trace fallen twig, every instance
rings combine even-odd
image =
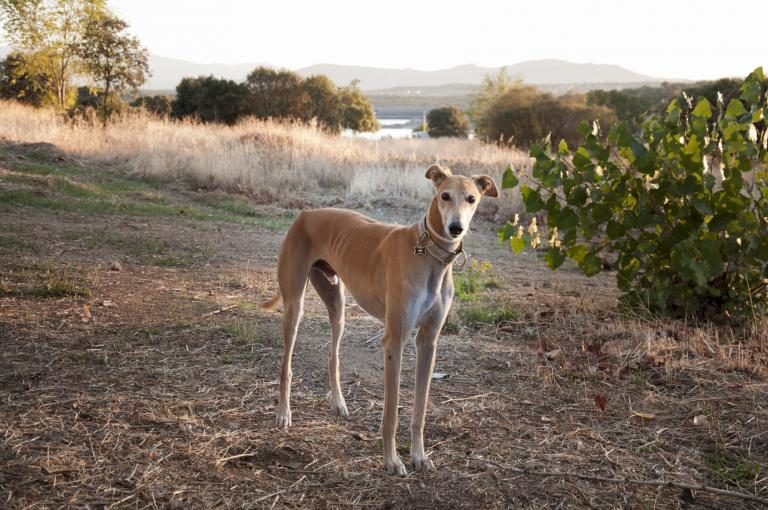
[[[239,305],[236,304],[227,306],[221,308],[207,313],[202,315],[202,317],[208,317],[214,315],[219,314],[223,312],[237,307]]]
[[[494,392],[489,392],[481,394],[462,398],[453,398],[442,401],[441,404],[443,404],[453,402],[463,401],[481,398],[491,395]]]

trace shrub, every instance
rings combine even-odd
[[[177,95],[173,105],[173,115],[179,118],[195,117],[204,122],[219,122],[233,125],[245,112],[247,90],[244,86],[230,80],[215,78],[212,76],[196,78],[184,78],[176,88]]]
[[[625,305],[676,316],[698,315],[707,318],[739,317],[768,309],[768,158],[766,154],[766,91],[768,84],[760,67],[741,84],[739,97],[715,106],[705,97],[696,100],[685,95],[670,102],[663,118],[653,116],[644,122],[637,137],[622,123],[613,128],[606,139],[584,122],[580,129],[586,141],[574,151],[563,141],[554,154],[548,144],[532,146],[530,154],[535,160],[531,180],[519,187],[528,213],[546,212],[549,231],[543,236],[546,242],[545,262],[554,270],[570,257],[587,276],[595,274],[610,266],[615,268]],[[509,223],[500,232],[517,253],[526,245],[542,242],[540,234]],[[503,177],[503,188],[518,187],[518,179],[510,167]]]
[[[550,94],[542,92],[530,86],[520,85],[503,94],[490,104],[483,117],[481,124],[485,128],[480,135],[488,142],[519,146],[529,146],[550,134],[553,140],[565,139],[569,143],[576,144],[580,136],[577,129],[580,123],[585,120],[598,119],[604,124],[613,123],[616,119],[615,114],[608,107],[588,105],[586,96],[573,94],[557,98]]]
[[[166,117],[171,115],[172,111],[173,98],[165,95],[157,95],[153,96],[144,96],[136,98],[130,105],[131,107],[143,108],[147,111],[155,115],[162,117]]]
[[[361,91],[358,87],[358,82],[355,80],[348,86],[341,89],[340,93],[342,124],[343,128],[361,132],[371,132],[379,129],[379,125],[372,105],[368,99]]]
[[[0,99],[11,99],[37,107],[54,103],[54,99],[49,91],[51,86],[49,77],[35,69],[24,54],[15,51],[8,54],[4,60],[0,62]]]
[[[451,106],[431,110],[427,116],[428,133],[431,138],[447,137],[468,138],[468,123],[466,117],[458,108]]]

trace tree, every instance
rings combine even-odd
[[[305,79],[302,85],[306,98],[306,100],[302,114],[303,120],[308,120],[315,119],[322,128],[328,131],[335,133],[339,132],[341,124],[341,102],[338,91],[338,87],[325,75],[315,75]]]
[[[613,110],[617,116],[618,120],[626,122],[633,130],[641,125],[644,114],[649,113],[655,104],[648,99],[624,90],[594,90],[587,93],[587,104],[591,106],[602,106],[607,107]]]
[[[126,22],[110,14],[105,14],[88,19],[82,40],[78,46],[78,55],[82,61],[84,71],[102,86],[101,115],[102,121],[106,124],[111,112],[109,106],[111,94],[134,91],[145,82],[149,73],[148,60],[148,51],[141,46],[137,38],[126,33],[128,26]]]
[[[14,100],[37,107],[42,106],[52,100],[50,93],[50,82],[48,76],[35,70],[29,63],[24,54],[15,51],[8,54],[6,58],[0,63],[0,98]]]
[[[156,95],[154,96],[144,96],[136,98],[130,105],[131,107],[143,108],[147,111],[155,115],[162,117],[167,117],[172,114],[173,98],[165,95]]]
[[[577,128],[582,121],[599,120],[601,125],[609,125],[615,121],[615,114],[608,107],[588,106],[585,96],[576,94],[568,95],[558,98],[548,93],[542,92],[531,86],[521,86],[510,90],[500,96],[487,107],[482,120],[485,127],[480,137],[487,142],[505,145],[528,146],[539,141],[548,135],[554,140],[558,141],[564,139],[569,143],[577,143],[580,138]]]
[[[70,90],[71,79],[79,70],[78,52],[88,22],[106,12],[105,0],[0,0],[0,12],[4,20],[4,28],[11,45],[25,54],[34,70],[47,76],[54,91],[58,108],[63,111],[74,98]]]
[[[513,90],[523,87],[523,80],[511,77],[506,73],[506,68],[502,67],[495,76],[487,75],[484,78],[479,91],[471,100],[469,110],[469,116],[475,124],[475,129],[479,136],[485,136],[486,124],[486,117],[488,109],[499,97]]]
[[[452,106],[430,110],[427,116],[428,132],[429,136],[434,138],[441,137],[450,137],[467,138],[468,134],[468,123],[466,117],[458,108]]]
[[[304,104],[306,100],[305,91],[302,86],[302,79],[298,74],[287,70],[277,70],[265,67],[258,67],[247,76],[245,86],[249,92],[248,103],[248,113],[260,119],[273,118],[293,118],[298,119],[302,118]]]
[[[207,77],[184,78],[176,88],[176,98],[173,104],[173,115],[179,118],[195,117],[204,122],[221,122],[229,124],[233,124],[247,112],[247,90],[245,86],[230,80],[214,78],[212,75]]]
[[[562,141],[553,152],[551,144],[533,145],[529,153],[535,162],[529,179],[519,187],[527,213],[546,213],[548,233],[542,234],[508,223],[501,232],[517,253],[527,244],[535,246],[548,239],[544,261],[554,270],[570,257],[584,273],[591,276],[610,266],[615,269],[624,304],[635,309],[677,316],[695,316],[711,319],[740,319],[756,317],[768,311],[768,151],[766,147],[768,107],[768,81],[759,67],[741,85],[738,97],[716,106],[705,96],[694,98],[687,95],[671,100],[663,116],[650,116],[636,135],[622,122],[605,137],[586,122],[580,128],[585,143],[574,149]],[[511,167],[503,175],[502,188],[515,188],[521,183]]]
[[[343,128],[361,132],[367,132],[377,131],[380,126],[376,119],[375,110],[365,95],[360,91],[357,79],[348,86],[341,89],[340,93],[342,124]]]

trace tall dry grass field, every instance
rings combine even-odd
[[[267,200],[291,194],[327,192],[352,198],[369,199],[378,197],[422,200],[430,196],[431,187],[424,177],[426,167],[436,162],[463,174],[486,173],[497,179],[510,162],[524,171],[529,167],[528,156],[522,152],[484,144],[478,141],[461,139],[367,140],[332,136],[312,126],[248,119],[234,126],[210,125],[196,122],[167,120],[138,115],[120,118],[105,128],[65,119],[50,110],[38,110],[10,102],[0,102],[0,137],[16,142],[48,142],[63,150],[91,160],[119,167],[133,173],[161,180],[184,180],[196,187],[213,188],[264,196]],[[500,205],[504,214],[519,210],[520,197],[508,194]]]

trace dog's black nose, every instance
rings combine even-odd
[[[459,236],[463,231],[463,230],[462,226],[458,223],[453,223],[449,225],[449,232],[455,237]]]

